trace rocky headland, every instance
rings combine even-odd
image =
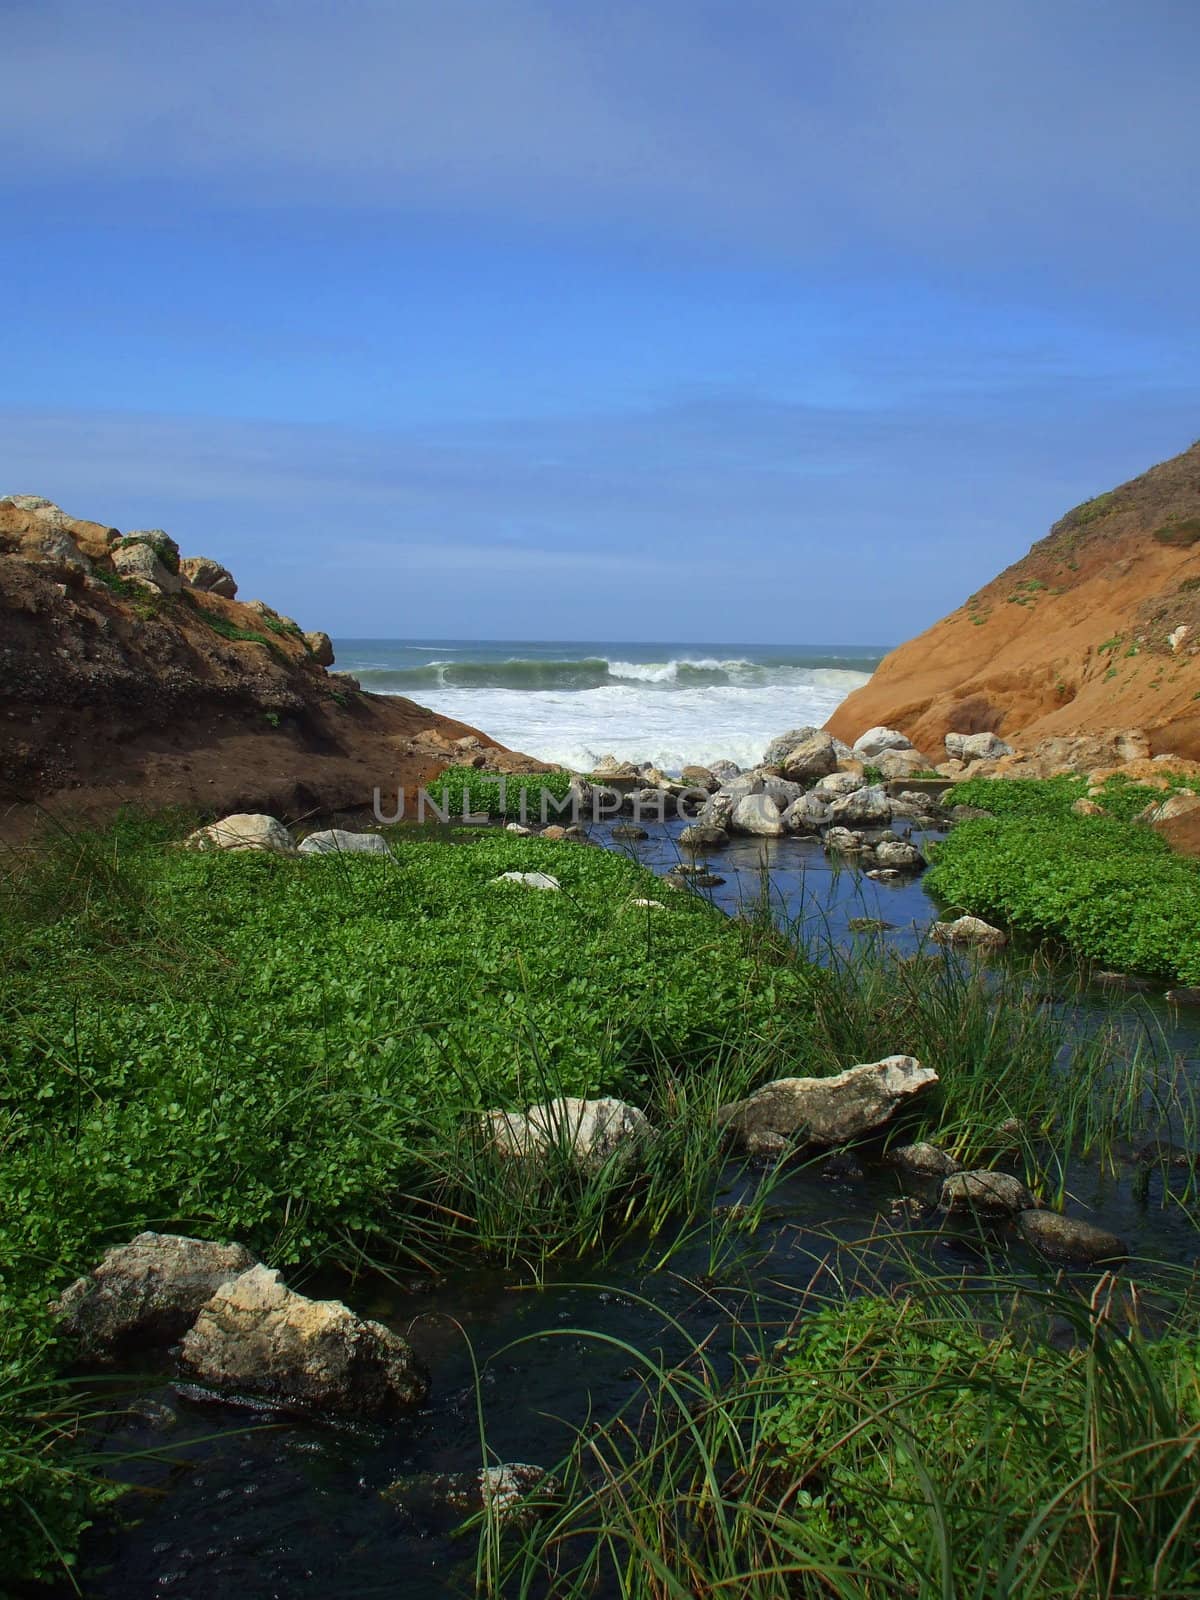
[[[1101,735],[1129,726],[1144,729],[1151,753],[1200,758],[1200,446],[1200,444],[1066,513],[1026,555],[937,623],[887,656],[867,684],[849,696],[826,724],[831,733],[850,742],[872,724],[898,728],[937,762],[947,733],[995,733],[1023,751],[1045,740]]]
[[[5,833],[20,832],[42,814],[99,819],[128,804],[218,814],[263,810],[288,818],[369,808],[373,789],[412,791],[452,762],[483,760],[501,771],[535,771],[539,764],[504,749],[486,734],[397,696],[364,694],[352,678],[334,672],[331,640],[298,624],[259,599],[242,600],[232,573],[213,558],[182,556],[175,541],[161,529],[121,532],[106,524],[74,518],[43,497],[13,494],[0,500],[0,797]]]

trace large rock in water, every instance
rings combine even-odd
[[[1007,935],[1001,930],[974,916],[964,915],[952,921],[936,921],[930,929],[933,941],[940,944],[961,945],[974,945],[984,947],[999,947],[1007,944]]]
[[[765,793],[745,794],[735,805],[730,824],[733,831],[746,834],[766,836],[780,836],[784,831],[781,812],[775,800]]]
[[[428,1379],[407,1341],[378,1322],[361,1319],[339,1301],[315,1301],[286,1288],[275,1271],[259,1264],[223,1284],[202,1307],[180,1346],[180,1369],[200,1383],[228,1395],[261,1398],[288,1409],[370,1419],[392,1417],[420,1403],[428,1391]]]
[[[953,1213],[1016,1213],[1035,1208],[1037,1203],[1033,1195],[1022,1182],[1010,1174],[983,1169],[956,1173],[946,1178],[942,1187],[940,1201],[942,1208]]]
[[[1118,1259],[1128,1255],[1128,1247],[1120,1237],[1094,1225],[1047,1210],[1025,1208],[1017,1217],[1017,1227],[1027,1243],[1051,1260],[1092,1264]]]
[[[484,1117],[484,1129],[488,1142],[502,1157],[541,1160],[557,1152],[586,1172],[596,1173],[612,1160],[625,1161],[644,1152],[654,1133],[651,1125],[641,1110],[613,1097],[590,1099],[567,1096],[530,1107],[525,1114],[493,1110]]]
[[[236,813],[194,831],[185,842],[185,848],[203,850],[262,851],[281,854],[294,854],[292,839],[285,826],[275,818],[264,814],[248,813]]]
[[[185,1334],[201,1308],[221,1285],[253,1265],[254,1257],[240,1244],[228,1244],[146,1231],[127,1244],[110,1249],[91,1273],[76,1280],[64,1291],[55,1308],[64,1334],[71,1340],[80,1359],[89,1364],[107,1364],[127,1354],[173,1343]]]
[[[739,1144],[752,1154],[775,1154],[800,1137],[808,1142],[823,1145],[838,1145],[863,1137],[886,1125],[900,1107],[938,1082],[937,1072],[909,1056],[897,1055],[872,1063],[858,1065],[826,1078],[788,1078],[771,1081],[744,1100],[725,1106],[718,1113],[718,1120],[730,1130]]]
[[[842,825],[881,826],[892,819],[892,804],[883,786],[871,786],[860,788],[833,801],[829,810],[829,822]]]

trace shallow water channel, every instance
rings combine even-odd
[[[431,1398],[414,1417],[385,1428],[336,1426],[241,1411],[179,1392],[155,1374],[103,1398],[119,1415],[100,1437],[117,1476],[138,1486],[118,1507],[121,1524],[94,1534],[84,1552],[82,1592],[99,1600],[141,1600],[167,1595],[202,1600],[399,1595],[415,1600],[472,1592],[476,1538],[454,1536],[462,1517],[422,1491],[422,1475],[476,1471],[486,1459],[554,1465],[590,1418],[606,1419],[637,1396],[643,1371],[629,1347],[680,1357],[688,1339],[711,1337],[713,1353],[728,1348],[735,1317],[783,1326],[811,1293],[830,1292],[848,1270],[902,1281],[912,1258],[923,1272],[967,1277],[980,1260],[977,1233],[937,1224],[906,1203],[905,1181],[881,1164],[821,1160],[777,1180],[750,1228],[727,1227],[763,1181],[762,1172],[732,1164],[716,1183],[704,1219],[663,1266],[665,1239],[628,1238],[601,1263],[562,1262],[538,1282],[528,1272],[480,1267],[441,1280],[309,1277],[290,1272],[287,1281],[310,1294],[335,1295],[407,1335],[432,1372]],[[917,877],[886,885],[831,865],[816,840],[738,841],[712,859],[725,882],[704,892],[732,915],[749,910],[762,894],[764,866],[776,914],[802,918],[818,938],[849,941],[851,918],[874,917],[893,925],[883,936],[905,955],[919,948],[937,911]],[[1119,1232],[1132,1246],[1135,1273],[1151,1275],[1157,1260],[1177,1269],[1196,1265],[1200,1242],[1191,1213],[1164,1194],[1161,1173],[1139,1190],[1128,1167],[1105,1173],[1080,1163],[1069,1172],[1068,1206]],[[1194,1062],[1199,1027],[1151,993],[1136,995],[1127,1026],[1161,1033],[1165,1048]],[[681,858],[671,822],[635,843],[609,841],[607,826],[594,833],[663,874]],[[1043,1270],[1013,1237],[998,1235],[999,1258],[1020,1275]],[[1097,988],[1093,1002],[1098,1022],[1110,1014],[1111,996]]]

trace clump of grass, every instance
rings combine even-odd
[[[569,802],[572,780],[570,772],[558,770],[530,775],[501,776],[470,767],[450,767],[429,788],[430,797],[453,819],[469,814],[485,815],[499,819],[522,818],[535,824],[541,821],[571,821]],[[548,797],[546,815],[542,815],[543,796]]]
[[[1161,544],[1189,548],[1200,541],[1200,517],[1189,517],[1185,518],[1172,518],[1154,530],[1152,537]]]
[[[1184,1595],[1200,1584],[1200,1554],[1190,1533],[1200,1496],[1195,1477],[1200,1429],[1194,1314],[1158,1346],[1142,1339],[1132,1307],[1111,1282],[1091,1298],[985,1277],[973,1286],[923,1275],[896,1295],[800,1306],[782,1331],[763,1320],[722,1326],[718,1338],[688,1341],[679,1360],[629,1349],[644,1379],[636,1396],[612,1419],[591,1419],[555,1471],[562,1492],[508,1551],[480,1542],[487,1592],[550,1592],[569,1600],[599,1591],[639,1600],[727,1593],[754,1600],[882,1600],[886,1596],[974,1595],[989,1600],[1113,1600],[1130,1595]]]

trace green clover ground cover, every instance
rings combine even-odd
[[[1112,781],[1099,799],[1109,816],[1076,817],[1069,807],[1086,789],[1086,779],[1061,778],[1048,780],[972,780],[955,788],[955,802],[986,808],[993,816],[962,823],[939,847],[926,885],[945,904],[999,922],[1022,933],[1060,940],[1078,955],[1109,968],[1190,984],[1200,983],[1200,863],[1174,854],[1160,836],[1129,820],[1149,802],[1163,799],[1162,792]]]

